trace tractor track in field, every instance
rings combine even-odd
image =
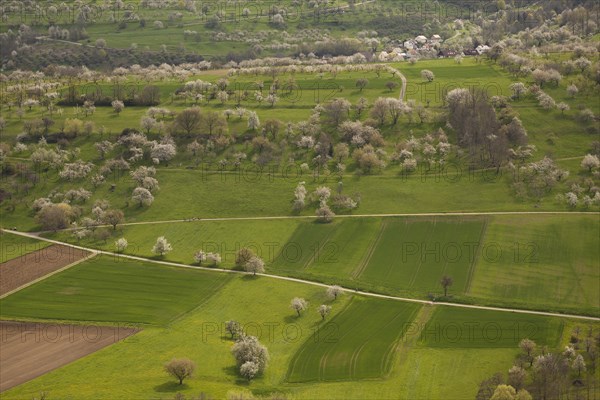
[[[446,306],[470,309],[495,311],[565,318],[594,321],[600,321],[600,318],[586,315],[561,313],[522,309],[487,306],[442,302],[436,302],[425,300],[387,295],[356,290],[342,287],[344,292],[370,297],[378,298],[429,305],[442,305]],[[242,271],[210,267],[193,266],[185,264],[166,261],[154,260],[142,257],[120,254],[112,252],[84,247],[41,237],[34,234],[2,229],[3,232],[41,240],[51,243],[67,246],[77,249],[88,251],[100,255],[104,255],[163,265],[208,271],[244,275],[248,275],[249,273]],[[257,273],[256,275],[273,279],[277,279],[327,288],[331,285],[308,280],[265,273]]]

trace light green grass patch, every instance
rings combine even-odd
[[[0,301],[0,318],[21,318],[136,323],[161,325],[194,308],[214,294],[231,277],[227,275],[196,270],[139,263],[128,260],[113,258],[109,256],[98,256],[22,290]]]
[[[576,307],[597,308],[600,301],[600,293],[598,289],[600,254],[598,239],[600,232],[600,221],[596,215],[529,216],[495,216],[489,224],[484,241],[484,247],[487,254],[479,258],[469,295],[484,298],[506,299],[515,302],[541,306],[556,305]]]

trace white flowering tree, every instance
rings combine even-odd
[[[252,272],[254,276],[257,273],[262,273],[265,271],[264,267],[265,263],[264,262],[260,257],[254,256],[253,256],[245,263],[244,268],[247,272]]]
[[[161,237],[158,237],[152,249],[152,253],[156,254],[160,256],[163,256],[173,250],[171,245],[164,236],[159,236]]]
[[[304,299],[302,298],[296,297],[291,300],[290,307],[295,311],[296,311],[298,316],[300,316],[301,311],[302,311],[306,310],[308,306],[308,302]]]
[[[118,253],[122,253],[128,246],[128,241],[124,238],[120,238],[115,241],[115,248]]]
[[[154,200],[154,196],[152,194],[148,189],[142,187],[139,187],[135,188],[132,194],[132,200],[137,203],[138,203],[139,207],[146,206],[150,206]]]

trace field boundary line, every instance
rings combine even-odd
[[[485,239],[487,232],[489,222],[488,218],[485,218],[480,235],[479,245],[477,246],[477,250],[474,255],[474,258],[469,269],[469,272],[467,276],[467,281],[465,285],[465,290],[464,292],[466,296],[470,292],[471,286],[477,265],[479,261],[479,256],[481,251],[480,247],[481,243],[485,243]]]
[[[423,256],[422,251],[421,253],[417,267],[414,272],[409,283],[408,288],[411,290],[417,279],[419,273],[423,264]],[[430,237],[434,235],[437,221],[438,220],[434,217],[432,223],[433,221],[433,228],[429,233],[426,238],[427,242],[429,242]],[[445,268],[447,264],[443,267]]]
[[[366,268],[380,240],[383,235],[384,230],[387,229],[388,222],[389,221],[385,220],[381,223],[377,237],[372,241],[366,251],[365,255],[357,267],[351,272],[351,277],[356,279],[360,277]]]
[[[325,240],[320,244],[316,247],[314,252],[304,264],[302,267],[302,270],[307,270],[312,263],[313,265],[316,259],[317,261],[321,251],[329,242],[335,231],[336,226],[334,229],[325,236]]]
[[[399,370],[399,368],[403,366],[407,359],[402,357],[406,352],[406,355],[417,344],[425,325],[431,318],[435,308],[428,306],[423,306],[415,312],[414,317],[409,324],[409,326],[416,325],[418,329],[417,332],[414,332],[414,337],[408,338],[406,337],[409,332],[401,332],[397,338],[391,346],[391,351],[385,362],[389,368],[382,376],[387,379],[392,375],[395,369]]]
[[[19,287],[7,292],[0,296],[0,300],[19,291],[39,282],[54,275],[64,271],[74,266],[83,262],[91,259],[98,255],[98,251],[92,250],[86,250],[91,253],[86,256],[67,265],[57,270],[50,272],[50,273],[35,279]]]
[[[448,306],[454,307],[493,311],[508,312],[532,315],[538,315],[563,318],[568,318],[595,321],[600,321],[600,317],[596,317],[584,315],[521,309],[458,303],[442,302],[435,302],[427,300],[394,296],[376,293],[362,291],[341,287],[344,292],[370,297],[423,304]],[[189,269],[227,273],[242,275],[250,275],[252,274],[244,271],[196,266],[166,261],[156,260],[135,256],[88,248],[37,236],[27,233],[2,229],[1,230],[5,232],[45,241],[95,253],[97,256],[101,254],[144,262]],[[259,276],[311,285],[324,288],[328,288],[332,285],[303,279],[264,273],[257,273],[254,275]]]

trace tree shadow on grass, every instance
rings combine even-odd
[[[239,386],[243,386],[248,387],[251,383],[246,379],[240,376],[238,368],[235,364],[230,366],[221,368],[223,369],[221,370],[228,376],[235,378],[235,384]]]
[[[297,323],[299,318],[301,318],[296,314],[291,314],[284,317],[284,322],[287,324]]]
[[[177,381],[169,381],[162,384],[155,386],[154,389],[157,392],[161,392],[170,393],[179,391],[184,390],[188,388],[188,386],[184,381],[184,383],[180,385]]]

